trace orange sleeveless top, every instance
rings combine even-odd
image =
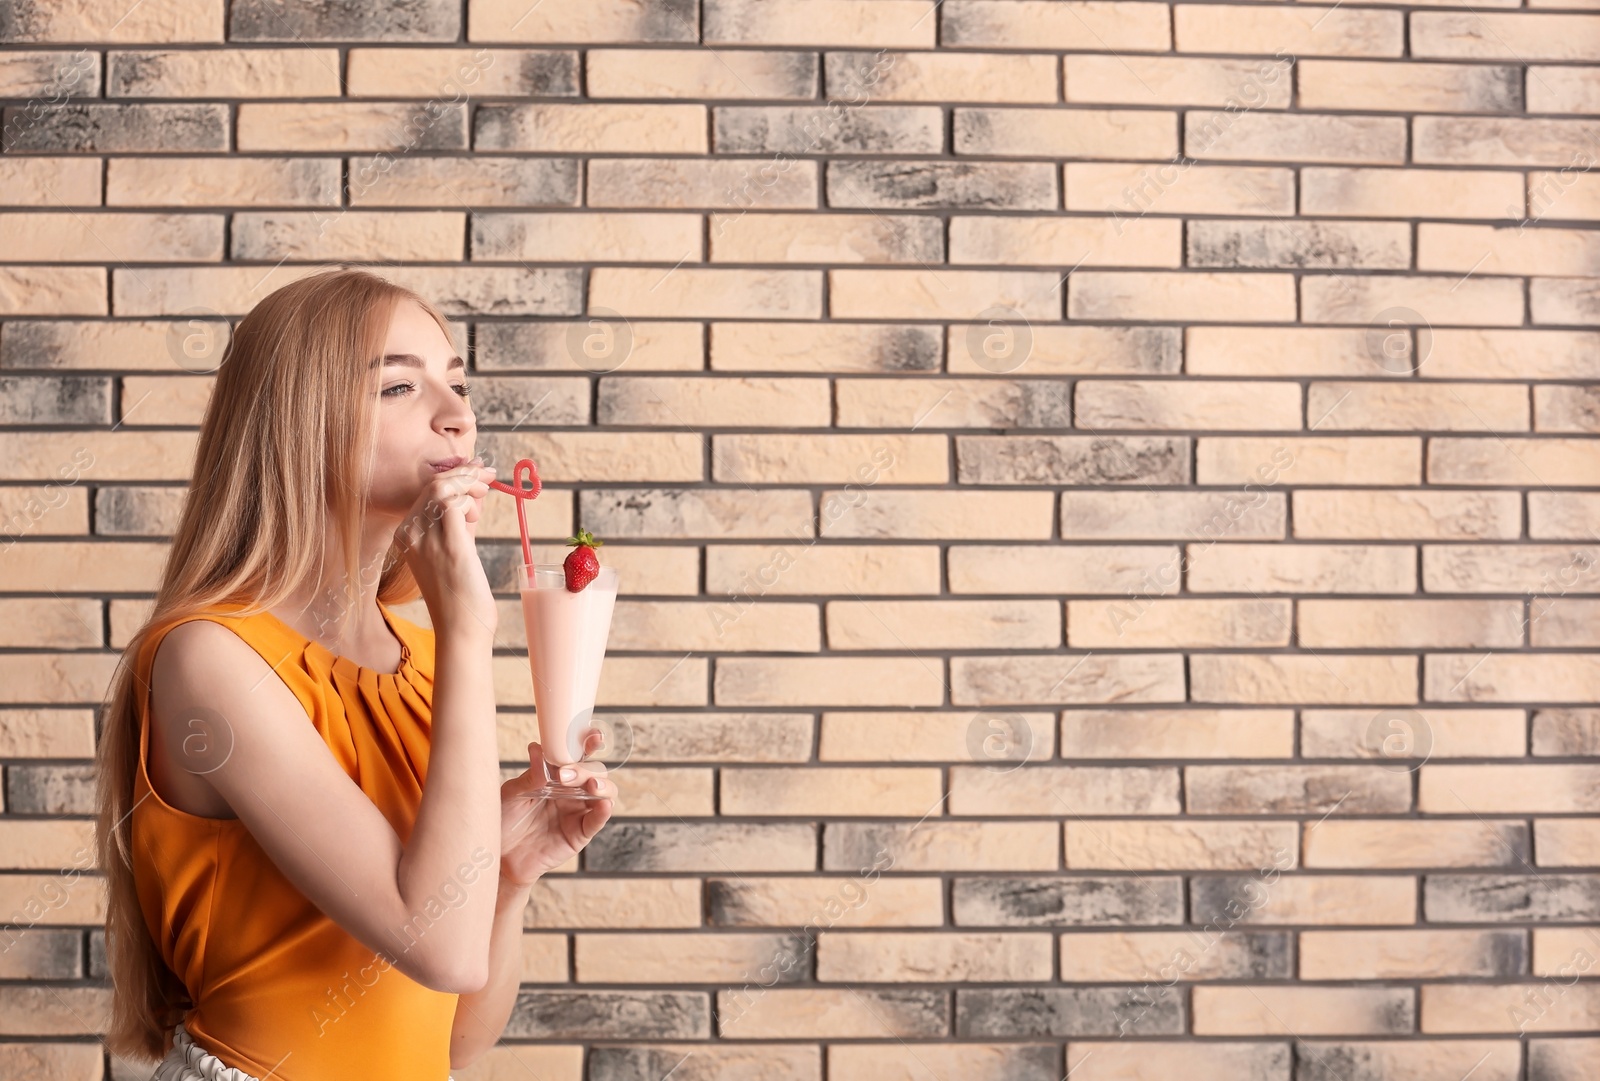
[[[150,635],[136,660],[141,743],[131,822],[134,877],[144,919],[166,963],[183,982],[194,1004],[184,1024],[195,1042],[228,1066],[277,1081],[320,1081],[341,1077],[371,1077],[399,1081],[447,1081],[451,1029],[459,996],[428,989],[381,959],[314,906],[281,873],[240,820],[198,817],[168,805],[151,787],[147,771],[150,674],[158,644],[172,627],[201,617],[227,626],[259,653],[294,693],[339,764],[386,817],[403,843],[408,840],[419,807],[429,759],[435,650],[433,632],[397,616],[380,603],[383,616],[402,645],[402,662],[394,674],[365,669],[299,633],[271,613],[231,616],[247,606],[239,602],[179,618]]]

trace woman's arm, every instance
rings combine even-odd
[[[501,878],[499,882],[489,954],[489,977],[482,990],[463,994],[459,998],[452,1028],[450,1044],[450,1064],[452,1069],[461,1069],[475,1062],[498,1042],[514,1007],[521,978],[523,918],[530,894],[531,886],[520,886]]]

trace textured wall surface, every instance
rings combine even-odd
[[[0,522],[0,921],[0,1075],[143,1079],[95,1039],[106,990],[89,841],[96,710],[118,652],[147,609],[192,464],[195,434],[229,324],[271,290],[327,262],[369,263],[443,304],[470,350],[482,446],[502,465],[531,455],[548,483],[532,517],[546,544],[588,527],[624,578],[601,695],[628,756],[616,818],[578,862],[537,886],[526,917],[524,985],[504,1044],[460,1080],[1111,1081],[1571,1081],[1600,1074],[1600,392],[1600,0],[1403,5],[1042,0],[141,0],[0,0]],[[496,686],[508,776],[536,731],[514,582],[516,518],[496,499],[479,541],[502,604]]]

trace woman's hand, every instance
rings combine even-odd
[[[501,882],[527,887],[549,870],[569,860],[595,836],[612,814],[615,785],[608,780],[605,765],[589,760],[572,765],[577,777],[571,783],[603,797],[594,801],[571,798],[539,799],[530,795],[545,784],[544,763],[540,743],[529,742],[530,769],[502,784]],[[584,736],[584,756],[596,751],[604,741],[601,731],[591,727]]]

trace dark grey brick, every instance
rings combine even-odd
[[[816,826],[809,823],[758,824],[733,822],[671,823],[618,821],[610,824],[585,849],[585,867],[590,870],[617,871],[671,870],[676,871],[701,870],[717,872],[752,869],[750,863],[766,863],[760,856],[763,851],[778,847],[788,852],[816,846]],[[772,870],[787,862],[780,855],[772,860]]]
[[[1404,813],[1411,808],[1411,774],[1374,765],[1349,766],[1187,766],[1185,772],[1187,810],[1195,814],[1327,814],[1337,807],[1340,814]]]
[[[966,926],[1045,926],[1178,924],[1183,922],[1183,883],[1181,877],[1054,876],[958,878],[954,881],[952,897],[954,922]]]
[[[4,111],[4,146],[11,151],[67,152],[175,152],[227,150],[228,142],[228,106],[218,103],[204,104],[72,104],[54,105],[35,111],[9,106]]]
[[[713,146],[716,153],[859,154],[940,153],[944,135],[939,110],[925,106],[871,106],[834,108],[809,106],[726,106],[713,108]]]
[[[95,813],[95,781],[96,767],[92,765],[28,765],[5,767],[7,810],[14,813],[52,815],[85,815]]]
[[[1407,269],[1411,261],[1410,227],[1407,223],[1364,222],[1191,220],[1186,231],[1187,266],[1221,268],[1314,268]]]
[[[685,1044],[609,1046],[597,1046],[590,1049],[587,1081],[662,1081],[670,1075],[672,1081],[790,1081],[820,1081],[822,1050],[817,1045],[715,1043],[691,1045]]]
[[[1179,991],[1166,987],[1148,988],[1136,987],[960,989],[956,993],[956,1035],[959,1039],[982,1038],[1071,1037],[1136,1035],[1175,1035],[1184,1032],[1184,1010]]]
[[[1112,484],[1184,484],[1189,482],[1189,438],[1175,436],[970,436],[956,436],[958,478],[961,483],[1079,485]]]
[[[109,970],[106,957],[104,929],[99,927],[90,929],[88,939],[88,957],[89,963],[88,978],[97,980],[109,979]]]
[[[420,41],[453,42],[460,38],[462,5],[456,0],[390,0],[376,5],[358,0],[249,0],[230,5],[228,36],[229,41],[272,41],[295,42],[328,41]]]
[[[0,376],[0,424],[11,425],[99,425],[111,422],[111,379],[98,376],[49,376]]]
[[[13,928],[0,927],[0,979],[57,980],[77,979],[83,977],[81,932],[75,930],[31,927]]]
[[[1427,921],[1446,923],[1471,922],[1600,922],[1600,874],[1543,874],[1503,875],[1442,874],[1425,876],[1423,884],[1424,914]]]
[[[508,1037],[571,1039],[707,1039],[710,1034],[710,999],[705,992],[611,991],[520,991],[504,1033]]]
[[[840,161],[827,163],[825,182],[829,207],[916,208],[1052,210],[1060,207],[1057,168],[1044,162],[906,162]]]
[[[176,529],[187,492],[186,487],[120,487],[98,488],[95,493],[95,531],[97,535],[147,536],[171,536]]]
[[[1528,1064],[1527,1081],[1592,1081],[1600,1072],[1600,1048],[1593,1049],[1593,1041],[1565,1039],[1546,1040],[1536,1039],[1528,1041]]]

